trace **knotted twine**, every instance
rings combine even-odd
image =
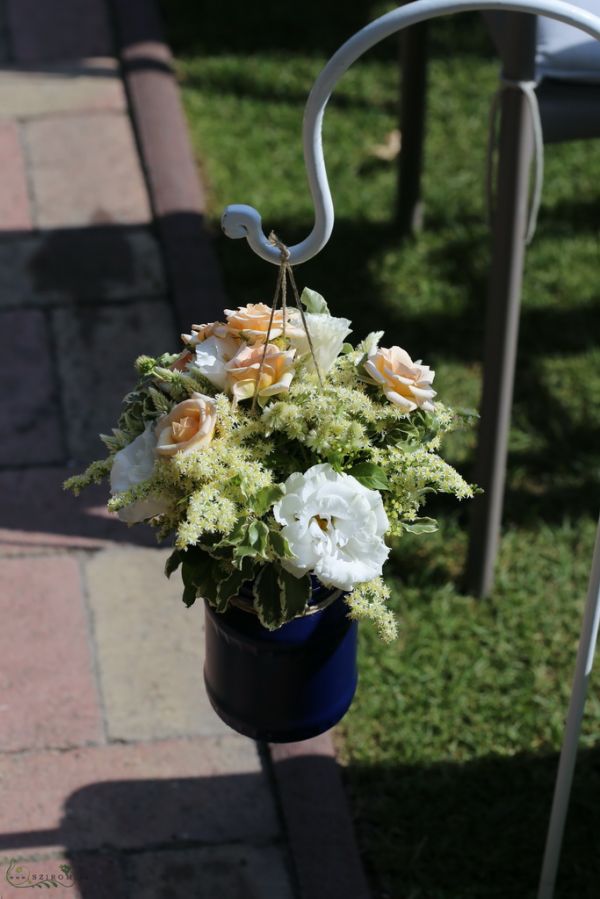
[[[287,288],[288,278],[291,287],[294,301],[299,313],[319,382],[320,386],[323,387],[323,381],[316,357],[312,340],[300,298],[292,266],[289,261],[290,255],[289,249],[272,230],[269,236],[269,242],[280,250],[280,263],[263,352],[255,381],[255,388],[251,410],[255,412],[258,399],[261,378],[264,367],[275,314],[281,298],[282,316],[282,336],[286,338],[287,298]]]
[[[533,134],[533,159],[535,166],[535,175],[525,235],[525,244],[529,246],[535,234],[538,215],[542,197],[544,174],[544,147],[543,130],[539,105],[536,93],[537,82],[515,80],[502,77],[500,86],[493,99],[491,107],[486,167],[486,208],[488,224],[492,229],[495,212],[494,207],[494,179],[496,167],[498,119],[503,92],[508,89],[519,90],[524,94],[529,112]]]

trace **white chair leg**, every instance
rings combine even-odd
[[[599,521],[580,640],[577,657],[575,674],[569,707],[564,740],[560,758],[538,892],[538,899],[552,899],[554,891],[570,795],[589,678],[591,674],[600,619],[600,525]]]

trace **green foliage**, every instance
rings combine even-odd
[[[271,630],[278,628],[284,623],[303,613],[311,594],[311,581],[308,575],[298,578],[285,571],[276,561],[262,567],[253,585],[254,607],[263,626]]]
[[[110,458],[92,462],[82,474],[72,476],[64,481],[63,488],[72,492],[77,496],[84,489],[92,484],[96,484],[100,483],[109,476],[112,466],[112,458]]]
[[[389,490],[390,488],[386,473],[380,466],[367,462],[355,464],[348,472],[348,473],[358,480],[360,483],[369,488],[377,490]]]
[[[324,298],[319,293],[309,288],[305,287],[302,292],[300,299],[307,312],[312,313],[329,315],[330,313],[328,305]]]
[[[248,506],[253,513],[259,518],[266,514],[271,508],[284,494],[284,488],[280,485],[270,485],[263,488],[253,496],[248,499]]]
[[[414,534],[434,533],[437,529],[437,524],[435,520],[427,517],[420,517],[411,522],[402,521],[402,526],[405,531]]]

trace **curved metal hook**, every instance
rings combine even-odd
[[[345,42],[334,54],[316,79],[306,104],[303,123],[303,142],[305,163],[309,185],[315,209],[315,221],[312,231],[304,241],[289,248],[291,265],[295,265],[305,262],[317,254],[327,243],[333,230],[334,210],[322,149],[322,123],[326,105],[339,79],[360,56],[383,39],[407,27],[438,16],[473,10],[500,10],[544,15],[580,29],[600,41],[600,18],[580,8],[559,0],[416,0],[384,15],[370,23]],[[270,243],[263,230],[261,216],[251,205],[229,205],[223,213],[221,225],[226,236],[235,239],[246,238],[253,251],[263,259],[278,265],[281,259],[280,251]]]

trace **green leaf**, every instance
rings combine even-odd
[[[294,558],[294,556],[287,540],[279,531],[271,530],[270,533],[270,540],[271,546],[277,557],[282,559],[287,558],[287,559]]]
[[[270,630],[274,630],[282,624],[285,619],[283,613],[281,591],[278,576],[280,569],[276,564],[266,564],[261,570],[253,585],[254,607],[263,626]]]
[[[230,573],[231,568],[220,561],[212,558],[207,552],[201,550],[196,547],[192,547],[183,553],[182,576],[186,588],[193,587],[196,593],[212,603],[216,602],[218,598],[218,584]]]
[[[172,404],[164,394],[154,387],[150,386],[148,389],[154,408],[159,413],[167,414],[171,411]]]
[[[402,526],[405,531],[415,534],[432,533],[437,530],[437,522],[433,519],[425,517],[416,519],[412,522],[402,522]]]
[[[379,341],[384,334],[384,331],[370,332],[366,338],[357,345],[356,349],[360,352],[369,355],[377,349]]]
[[[184,587],[183,596],[182,596],[184,604],[189,608],[193,605],[197,597],[197,592],[195,586],[191,584],[186,584]]]
[[[468,420],[479,419],[480,415],[477,409],[471,408],[459,407],[455,407],[454,411],[458,415]]]
[[[249,499],[249,506],[260,519],[273,505],[277,501],[284,495],[284,488],[280,485],[270,485],[261,489]]]
[[[178,568],[182,561],[182,553],[178,550],[174,550],[171,554],[166,561],[164,571],[167,578],[169,578]]]
[[[230,533],[226,535],[224,539],[220,541],[220,545],[229,544],[227,545],[238,544],[245,538],[247,529],[247,518],[239,518]]]
[[[308,313],[314,313],[318,314],[331,315],[327,304],[324,298],[319,294],[317,292],[305,287],[301,296],[301,301]]]
[[[308,574],[299,578],[282,568],[279,571],[278,581],[281,589],[281,598],[282,610],[286,621],[292,620],[297,615],[302,614],[311,595],[311,580]]]
[[[352,352],[354,352],[354,348],[352,344],[350,343],[343,343],[342,348],[340,352],[340,355],[346,355]]]
[[[357,479],[360,483],[366,487],[377,490],[389,490],[390,488],[385,471],[380,467],[372,463],[364,462],[356,465],[347,472]]]
[[[245,538],[236,548],[234,552],[234,558],[240,559],[246,556],[265,558],[267,550],[269,533],[269,529],[265,523],[261,521],[252,521],[248,526]]]
[[[217,596],[215,606],[216,611],[221,612],[225,611],[231,598],[237,595],[242,584],[247,579],[241,571],[235,570],[217,584]]]

